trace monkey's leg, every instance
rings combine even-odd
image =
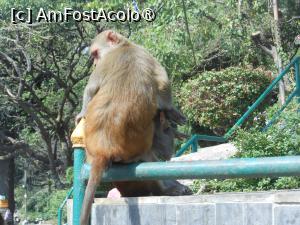
[[[162,191],[162,195],[173,196],[190,195],[192,195],[193,194],[190,188],[184,185],[179,183],[178,181],[174,180],[164,180],[159,182],[161,182]]]
[[[193,194],[189,187],[183,185],[178,182],[179,181],[173,180],[164,180],[162,181],[134,181],[118,182],[114,182],[115,187],[118,189],[121,194],[122,197],[130,197],[151,196],[174,196],[189,195]]]
[[[156,190],[160,190],[160,186],[157,186],[157,185],[156,181],[124,181],[122,182],[114,182],[114,185],[118,190],[121,194],[122,197],[135,197],[148,196],[152,196],[154,191],[156,194],[158,191]]]

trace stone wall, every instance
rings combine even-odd
[[[92,211],[92,225],[300,225],[300,191],[294,190],[292,191],[241,193],[225,193],[208,195],[173,197],[157,197],[135,198],[107,199],[96,199]],[[70,210],[72,205],[71,199],[68,204]],[[71,215],[69,215],[69,225],[70,223]]]

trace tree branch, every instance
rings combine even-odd
[[[271,45],[265,38],[259,30],[258,32],[256,32],[252,33],[251,38],[254,43],[269,55],[273,57],[274,59],[274,54],[277,54],[274,52],[274,48],[276,50],[275,46]]]

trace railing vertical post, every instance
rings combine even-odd
[[[71,136],[71,140],[73,145],[74,153],[73,179],[73,225],[80,225],[80,217],[81,209],[85,191],[85,180],[82,174],[82,171],[85,159],[85,149],[84,132],[85,120],[81,119],[80,123],[77,125]]]
[[[300,62],[300,58],[298,58],[295,63],[294,66],[295,70],[296,86],[296,93],[297,91],[296,95],[298,98],[298,103],[300,103],[300,65],[299,67]]]
[[[73,187],[74,191],[73,192],[73,225],[80,225],[80,215],[85,189],[85,185],[83,177],[81,176],[81,172],[84,162],[85,156],[85,152],[83,148],[75,148],[74,151],[74,163],[73,174],[74,178]]]
[[[194,138],[194,139],[192,143],[192,151],[193,153],[197,152],[198,148],[198,142],[197,138]]]

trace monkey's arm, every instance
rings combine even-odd
[[[154,72],[156,81],[158,85],[158,92],[159,90],[158,97],[158,108],[162,110],[168,110],[172,108],[172,102],[171,87],[169,79],[167,74],[164,68],[155,60],[154,61]]]
[[[173,106],[171,107],[173,108],[166,110],[165,111],[165,112],[167,119],[176,124],[181,125],[185,124],[187,120],[185,116]]]
[[[171,85],[167,74],[165,70],[160,64],[160,63],[155,60],[155,64],[154,71],[156,80],[158,84],[159,95],[158,96],[158,108],[166,113],[166,117],[171,121],[175,122],[176,124],[183,125],[186,121],[186,117],[173,106],[172,101]]]
[[[99,75],[93,72],[90,77],[86,86],[84,90],[83,99],[82,108],[80,112],[76,117],[76,125],[80,120],[81,118],[85,116],[87,109],[88,104],[97,92],[99,89],[100,82],[99,81]]]

